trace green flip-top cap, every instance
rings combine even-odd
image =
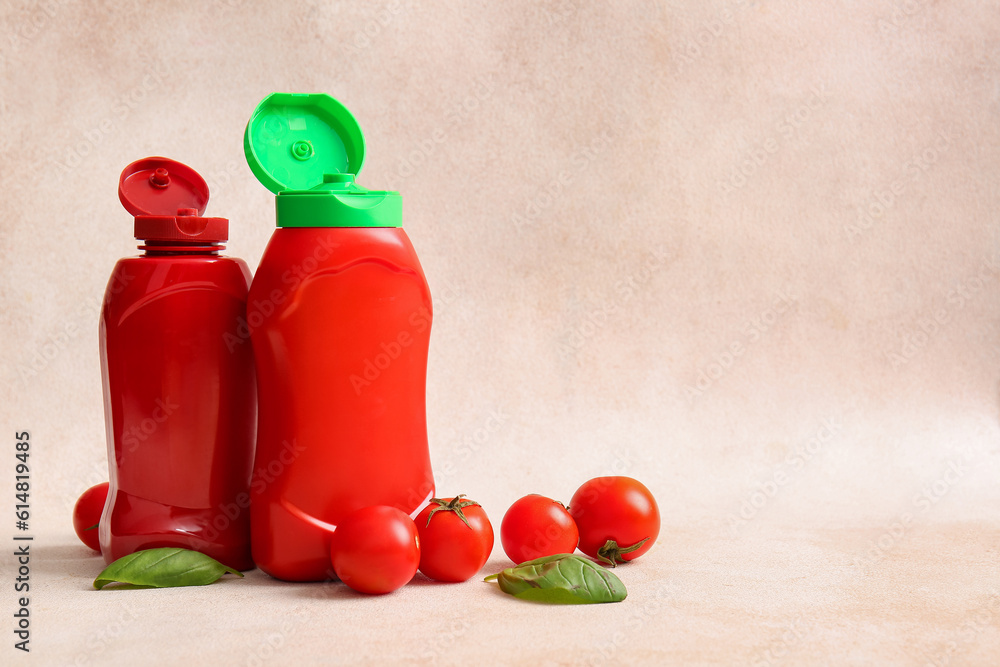
[[[365,153],[364,138],[359,125],[348,109],[327,94],[273,93],[263,100],[254,111],[245,129],[244,148],[249,166],[259,181],[276,195],[276,217],[278,227],[401,227],[401,198],[398,192],[368,190],[357,185],[355,179],[363,164]]]

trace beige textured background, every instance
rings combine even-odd
[[[427,663],[495,659],[518,664],[996,664],[1000,649],[1000,326],[1000,188],[1000,17],[996,3],[913,0],[783,3],[751,0],[506,3],[356,2],[27,2],[0,2],[0,266],[4,449],[0,541],[13,536],[13,432],[32,433],[32,664]],[[481,501],[497,525],[510,502],[531,491],[566,499],[588,477],[615,472],[639,477],[656,493],[665,520],[659,543],[645,559],[619,571],[631,594],[623,605],[557,609],[517,603],[479,582],[437,587],[422,579],[390,596],[365,600],[336,587],[280,584],[259,573],[203,589],[96,593],[87,587],[102,565],[73,536],[69,509],[85,487],[107,478],[96,324],[101,295],[115,260],[135,252],[130,219],[115,197],[119,171],[134,159],[159,153],[194,166],[213,187],[208,213],[231,218],[229,253],[256,265],[273,227],[273,198],[251,175],[242,155],[242,129],[257,101],[273,91],[330,92],[355,113],[369,142],[361,184],[403,192],[407,228],[437,300],[428,383],[429,434],[440,493],[465,492]],[[12,645],[14,558],[0,557],[0,662],[29,663]],[[498,544],[488,570],[508,564]]]

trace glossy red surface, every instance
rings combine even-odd
[[[237,331],[245,310],[250,274],[243,260],[213,255],[207,248],[201,253],[154,253],[118,261],[108,286],[99,327],[111,487],[100,526],[100,544],[107,563],[140,549],[174,546],[198,550],[233,568],[251,569],[248,497],[255,432],[255,383],[251,349]]]
[[[330,538],[338,523],[354,510],[371,505],[391,505],[412,516],[434,492],[427,443],[425,405],[426,364],[432,315],[430,292],[411,243],[402,228],[290,228],[277,228],[264,254],[251,286],[247,318],[258,373],[259,421],[251,507],[253,557],[259,568],[279,579],[298,581],[331,579]]]

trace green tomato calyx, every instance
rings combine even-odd
[[[468,528],[473,529],[463,511],[464,508],[472,506],[481,506],[477,502],[469,500],[462,500],[466,494],[459,494],[449,501],[438,498],[432,498],[430,502],[439,505],[429,512],[426,526],[429,524],[435,513],[442,511],[450,511],[454,512]]]
[[[608,564],[614,569],[617,563],[623,563],[627,561],[621,555],[636,551],[651,538],[647,537],[630,546],[624,547],[619,547],[616,541],[609,539],[598,551],[597,555],[600,560]]]

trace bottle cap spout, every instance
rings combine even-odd
[[[148,157],[129,164],[121,173],[118,190],[120,202],[135,219],[134,232],[136,238],[151,241],[187,241],[201,243],[213,243],[228,240],[228,219],[202,217],[209,199],[209,190],[205,181],[196,171],[184,164],[162,157]]]

